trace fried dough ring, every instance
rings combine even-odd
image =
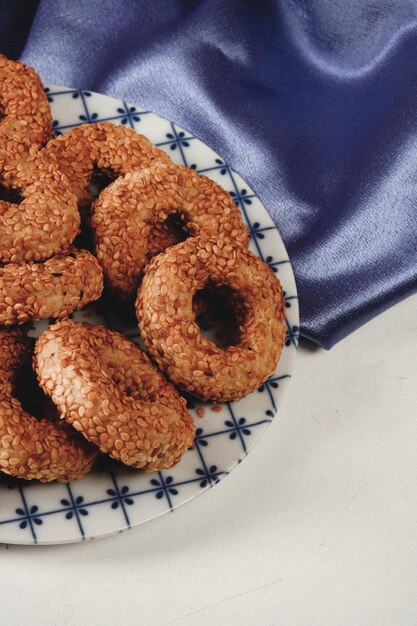
[[[30,364],[33,346],[30,340],[16,331],[0,331],[0,470],[10,475],[28,480],[36,479],[42,482],[58,481],[64,483],[80,478],[90,470],[97,456],[97,450],[88,444],[77,434],[47,419],[37,419],[25,411],[19,401],[13,396],[13,380],[19,369]]]
[[[40,79],[35,70],[20,62],[7,59],[4,55],[0,55],[0,110],[4,117],[0,121],[0,165],[12,157],[21,157],[31,145],[42,146],[47,142],[51,135],[51,113],[49,104]]]
[[[20,204],[16,204],[0,200],[0,263],[17,263],[43,260],[66,250],[74,240],[79,230],[80,220],[75,194],[71,190],[68,180],[51,162],[33,151],[31,155],[24,159],[10,161],[5,164],[1,173],[1,181],[6,188],[18,192],[23,199]]]
[[[118,333],[102,327],[65,320],[52,326],[39,337],[35,352],[36,369],[40,385],[56,404],[63,418],[104,452],[128,465],[150,472],[170,467],[176,464],[192,443],[194,435],[194,425],[183,398],[179,396],[175,389],[152,364],[149,358],[134,344]]]
[[[228,401],[242,398],[258,388],[274,371],[279,359],[285,336],[284,303],[281,287],[270,268],[259,258],[246,249],[234,247],[231,243],[223,240],[206,240],[198,237],[188,239],[154,258],[146,268],[136,302],[136,311],[142,338],[150,354],[173,383],[184,390],[204,400]],[[239,325],[236,344],[221,349],[203,336],[196,323],[192,305],[193,295],[209,282],[220,290],[229,290],[238,314]]]
[[[103,288],[103,273],[95,257],[87,251],[71,248],[67,253],[56,256],[42,263],[22,264],[9,264],[0,268],[0,325],[7,326],[24,323],[29,320],[35,321],[51,317],[56,318],[62,318],[74,311],[82,309],[86,304],[99,298]]]
[[[109,122],[101,122],[90,124],[83,124],[56,138],[52,139],[42,151],[45,156],[55,162],[61,171],[66,175],[75,194],[80,208],[89,205],[94,198],[89,186],[96,168],[113,178],[123,176],[129,172],[140,169],[150,167],[159,163],[169,163],[170,160],[166,153],[151,144],[147,138],[137,133],[132,129]]]
[[[155,225],[174,215],[179,217],[185,230],[192,236],[222,236],[238,245],[248,247],[249,239],[248,229],[243,223],[241,215],[229,193],[212,180],[187,167],[170,164],[130,173],[117,180],[103,191],[93,206],[92,211],[91,223],[94,233],[97,257],[104,270],[104,274],[108,284],[121,298],[128,300],[135,294],[150,256],[149,238]]]

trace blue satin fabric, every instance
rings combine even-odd
[[[293,264],[299,291],[302,335],[328,348],[368,320],[417,289],[417,3],[413,0],[88,0],[41,0],[20,57],[38,70],[45,82],[86,88],[133,101],[184,126],[218,151],[252,186],[271,213],[283,237]],[[7,28],[8,13],[2,14],[2,29]]]

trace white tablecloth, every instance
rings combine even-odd
[[[114,537],[66,546],[28,547],[0,545],[1,624],[16,626],[115,625],[214,625],[347,626],[416,626],[417,614],[417,297],[411,298],[372,321],[328,352],[302,344],[289,392],[273,424],[244,462],[216,487],[174,512]]]

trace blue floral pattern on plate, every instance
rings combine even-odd
[[[286,299],[287,331],[284,349],[276,372],[255,392],[240,401],[218,405],[195,402],[189,403],[197,426],[195,443],[176,467],[151,475],[125,468],[102,468],[70,485],[27,483],[5,477],[0,478],[0,541],[9,543],[38,544],[76,542],[122,531],[163,513],[172,511],[179,505],[221,481],[244,457],[265,431],[276,414],[290,380],[294,364],[299,333],[298,302],[293,272],[285,248],[277,230],[258,197],[221,157],[185,129],[136,105],[84,90],[50,87],[46,91],[51,105],[54,133],[61,134],[80,124],[107,120],[130,127],[143,134],[167,152],[175,162],[189,166],[212,178],[230,192],[251,232],[251,249],[269,265],[282,283]],[[123,332],[134,340],[138,338],[137,327],[122,327],[120,320],[113,316],[98,317],[91,307],[74,315],[75,319],[104,324]],[[46,321],[35,325],[34,335],[38,335],[47,326]]]

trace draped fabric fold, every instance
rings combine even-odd
[[[38,3],[10,3],[0,18],[4,54],[17,55],[37,69],[45,83],[87,88],[134,102],[182,125],[220,153],[248,182],[266,205],[283,237],[294,268],[299,292],[302,335],[328,348],[380,312],[417,290],[417,5],[414,0],[174,0],[88,0],[42,0]],[[20,10],[26,19],[16,18]]]

